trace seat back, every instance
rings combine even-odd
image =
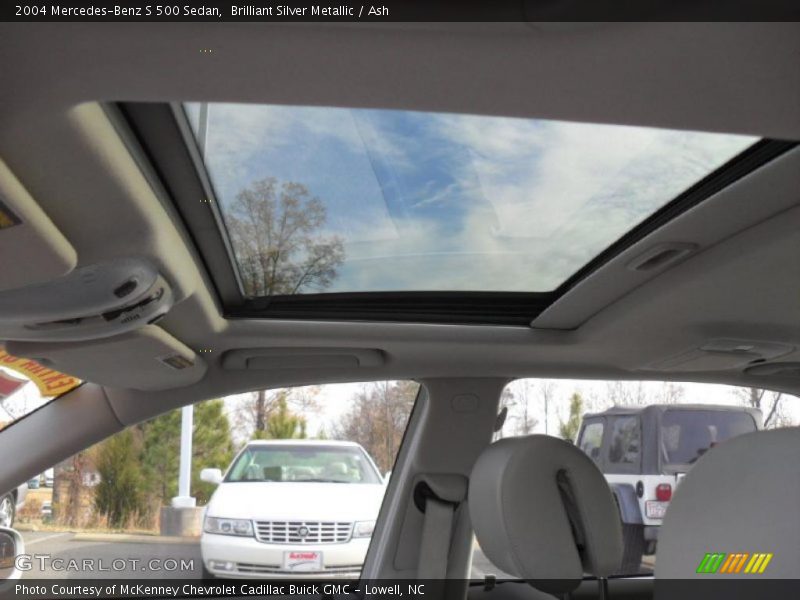
[[[788,428],[741,435],[713,447],[695,465],[680,484],[671,502],[659,535],[655,571],[657,596],[659,590],[658,579],[709,579],[725,578],[748,579],[756,578],[793,579],[800,577],[800,428]]]
[[[468,498],[471,519],[477,539],[485,555],[501,570],[527,580],[536,588],[547,592],[562,593],[575,589],[585,573],[605,578],[619,569],[622,555],[621,525],[617,506],[607,482],[593,461],[571,443],[549,436],[533,435],[500,440],[487,448],[476,461],[470,480]]]

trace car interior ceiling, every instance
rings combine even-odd
[[[700,382],[749,386],[800,394],[800,192],[800,84],[795,57],[800,55],[798,24],[690,23],[623,23],[557,30],[519,24],[390,24],[367,28],[311,25],[153,24],[62,24],[0,24],[0,52],[4,83],[0,91],[0,194],[27,216],[24,231],[0,230],[0,298],[26,287],[25,304],[41,302],[48,285],[73,269],[131,259],[153,267],[152,286],[165,282],[171,296],[156,320],[113,336],[66,340],[12,339],[0,324],[0,338],[9,354],[33,358],[88,382],[16,423],[0,435],[0,456],[34,438],[42,441],[12,461],[0,461],[0,488],[10,488],[108,435],[171,409],[210,398],[252,390],[324,383],[413,379],[423,384],[387,493],[363,573],[382,578],[415,577],[424,518],[412,501],[414,487],[431,474],[474,476],[490,443],[502,389],[512,379],[527,377]],[[197,186],[196,175],[164,163],[184,151],[167,145],[155,152],[144,113],[184,100],[402,109],[539,118],[746,134],[777,141],[781,150],[609,255],[525,323],[512,325],[315,318],[232,318],[210,273],[220,266],[202,252],[179,207],[196,200],[176,192]],[[473,526],[479,535],[493,527],[465,510],[457,513],[444,573],[451,578],[467,577]],[[610,579],[606,597],[652,597],[653,581]],[[658,247],[678,243],[692,249],[686,256],[642,269],[630,268]],[[541,598],[534,587],[505,584],[490,592],[475,587],[471,596]],[[597,581],[586,580],[571,597],[598,597]],[[580,461],[565,448],[546,450],[547,460]],[[182,356],[190,367],[164,369],[158,357]],[[211,42],[225,51],[202,60],[193,49]],[[549,539],[573,539],[566,530],[534,532]],[[468,485],[497,486],[486,472]],[[540,501],[559,496],[555,487],[531,497]],[[465,412],[453,399],[465,396],[476,399]],[[454,586],[448,597],[463,597],[466,589]],[[553,553],[553,573],[566,563]],[[511,542],[484,533],[502,547]],[[606,559],[615,548],[596,549]]]

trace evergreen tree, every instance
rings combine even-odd
[[[142,461],[146,475],[146,488],[151,495],[158,499],[161,505],[166,505],[178,492],[178,478],[180,459],[180,445],[181,411],[176,409],[143,424],[144,440],[142,454]],[[192,463],[192,494],[201,505],[206,503],[214,489],[213,485],[200,481],[199,474],[203,468],[212,467],[225,468],[232,458],[233,448],[230,432],[230,424],[224,412],[223,400],[209,400],[195,405],[193,424]]]
[[[294,413],[289,409],[286,394],[281,394],[277,399],[277,406],[267,419],[265,429],[255,431],[255,439],[302,439],[306,438],[306,419]]]
[[[106,516],[109,526],[113,528],[121,528],[127,525],[131,519],[140,515],[145,507],[142,494],[143,475],[139,459],[138,445],[133,429],[126,429],[101,443],[97,451],[97,469],[101,479],[96,489],[95,504],[97,511]]]
[[[583,412],[583,400],[579,392],[574,392],[570,398],[569,416],[566,422],[562,420],[560,423],[559,432],[560,437],[573,443],[575,442],[582,418]]]

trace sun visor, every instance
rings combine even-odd
[[[0,274],[0,291],[38,284],[64,275],[74,269],[77,263],[77,252],[51,221],[4,163],[0,159]]]
[[[137,330],[106,339],[77,342],[10,342],[6,344],[6,351],[14,356],[34,359],[43,365],[88,381],[109,387],[150,391],[175,388],[190,385],[202,379],[207,369],[205,362],[191,349],[159,327],[150,325]]]
[[[0,292],[0,339],[34,341],[76,341],[112,337],[154,322],[165,315],[172,308],[173,298],[171,288],[149,261],[137,258],[124,258],[77,268],[67,275],[41,284]]]

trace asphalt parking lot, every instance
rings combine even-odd
[[[153,536],[153,542],[131,541],[142,538],[122,535],[88,536],[84,534],[49,532],[24,532],[25,552],[30,558],[30,568],[24,572],[23,579],[128,579],[201,578],[201,561],[199,543],[195,541],[176,542]]]

